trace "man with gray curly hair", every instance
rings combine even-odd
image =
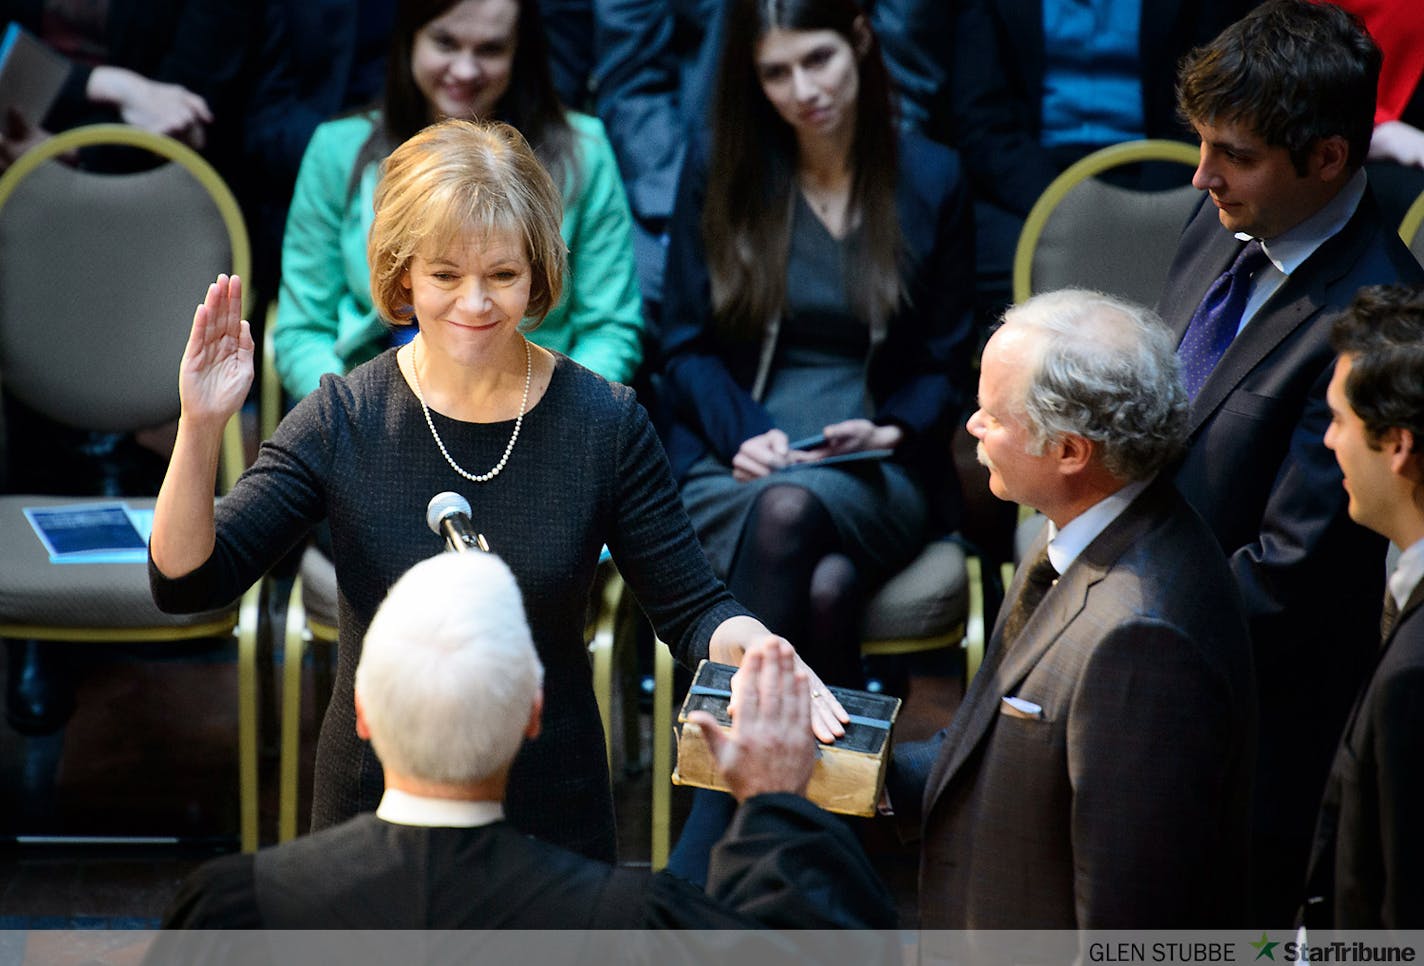
[[[1201,928],[1242,924],[1246,894],[1245,855],[1254,717],[1252,668],[1244,615],[1223,554],[1207,527],[1159,473],[1182,448],[1187,404],[1171,335],[1151,311],[1099,293],[1071,290],[1041,295],[1010,311],[983,351],[978,408],[968,423],[996,496],[1037,508],[1049,519],[1011,584],[984,661],[952,723],[928,744],[896,749],[892,793],[899,810],[923,776],[920,924],[937,929]]]

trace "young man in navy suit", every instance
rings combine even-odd
[[[1389,539],[1402,553],[1388,584],[1380,647],[1374,651],[1374,669],[1350,714],[1332,766],[1318,820],[1303,917],[1306,925],[1344,929],[1414,929],[1424,926],[1424,829],[1416,817],[1424,795],[1424,578],[1424,291],[1401,286],[1364,289],[1335,325],[1333,343],[1339,355],[1327,394],[1332,418],[1324,440],[1341,466],[1351,519]]]
[[[1178,86],[1179,107],[1201,138],[1201,157],[1193,183],[1209,195],[1184,233],[1158,309],[1176,331],[1191,401],[1187,452],[1176,475],[1177,487],[1209,524],[1229,558],[1250,622],[1259,693],[1260,735],[1252,843],[1255,921],[1287,924],[1297,908],[1317,804],[1340,730],[1372,657],[1369,634],[1378,621],[1383,588],[1384,542],[1349,520],[1339,467],[1321,442],[1330,416],[1324,396],[1331,372],[1330,317],[1367,284],[1424,283],[1422,270],[1380,214],[1361,168],[1369,147],[1381,54],[1357,20],[1337,7],[1307,0],[1269,0],[1184,60]]]

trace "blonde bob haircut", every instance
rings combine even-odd
[[[432,255],[446,250],[457,237],[512,233],[523,237],[531,269],[531,289],[523,328],[534,329],[560,300],[568,257],[561,233],[562,195],[517,129],[503,123],[450,119],[426,128],[396,148],[383,165],[374,200],[375,215],[367,246],[373,306],[390,325],[409,325],[413,317],[410,288],[401,282],[415,254]]]

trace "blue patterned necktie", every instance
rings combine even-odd
[[[1239,330],[1242,316],[1250,295],[1252,277],[1268,260],[1259,240],[1253,239],[1242,248],[1232,263],[1213,284],[1193,315],[1178,350],[1185,385],[1189,398],[1195,399],[1202,386]]]

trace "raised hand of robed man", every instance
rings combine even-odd
[[[700,727],[721,772],[738,802],[759,794],[780,792],[804,795],[811,776],[817,750],[811,730],[810,686],[806,669],[798,663],[794,647],[780,638],[768,638],[748,650],[733,680],[729,710],[733,723],[729,734],[722,732],[714,717],[706,711],[692,712],[688,721]]]

